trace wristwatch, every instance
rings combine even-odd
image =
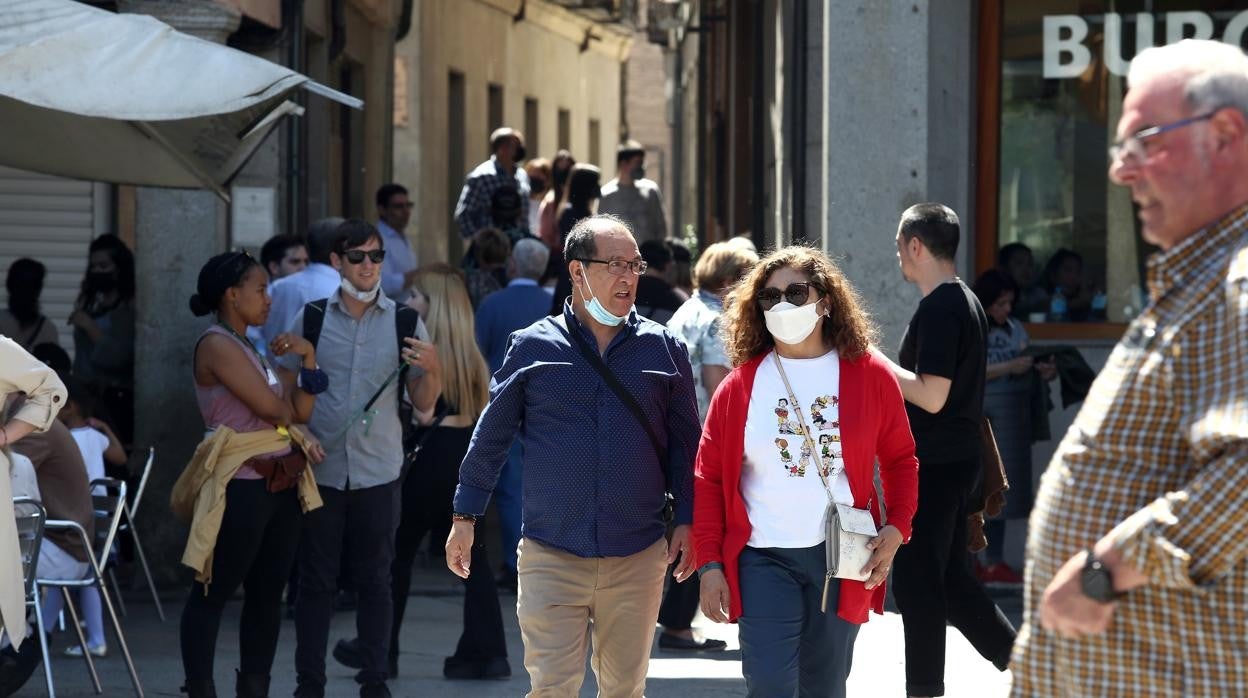
[[[1086,554],[1086,561],[1080,576],[1081,589],[1084,595],[1104,605],[1121,599],[1125,594],[1114,591],[1112,574],[1096,556],[1090,548]]]
[[[712,570],[718,570],[723,571],[725,566],[720,562],[709,562],[699,567],[697,571],[700,575]]]

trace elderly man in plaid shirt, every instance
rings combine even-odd
[[[467,177],[455,208],[454,217],[463,239],[470,240],[481,230],[495,225],[491,213],[491,203],[494,193],[505,186],[516,189],[521,201],[521,209],[518,226],[528,233],[528,207],[530,203],[530,188],[527,173],[520,165],[527,159],[523,133],[510,128],[504,127],[495,130],[490,137],[492,155],[490,159],[477,166]]]
[[[1027,567],[1025,625],[1013,653],[1014,696],[1248,696],[1248,413],[1248,140],[1248,59],[1239,48],[1215,42],[1190,40],[1141,52],[1133,62],[1110,164],[1110,179],[1132,190],[1145,240],[1162,248],[1147,268],[1150,301],[1113,352],[1045,474],[1031,520]]]

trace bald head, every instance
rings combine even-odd
[[[625,237],[636,245],[635,240],[626,222],[616,216],[608,214],[600,214],[579,220],[565,239],[564,257],[566,261],[597,258],[598,250],[598,242],[606,238]]]

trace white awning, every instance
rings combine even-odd
[[[302,109],[285,98],[300,87],[358,109],[364,102],[313,82],[297,72],[255,56],[182,33],[147,15],[115,14],[71,0],[0,0],[0,164],[54,175],[125,184],[210,189],[227,200],[226,187],[270,131],[288,114],[300,114]]]

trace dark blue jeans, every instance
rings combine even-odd
[[[743,613],[738,622],[744,675],[750,697],[769,698],[845,698],[845,683],[851,669],[854,645],[860,627],[839,617],[836,613],[840,580],[833,580],[830,586],[826,613],[820,611],[826,570],[824,544],[807,548],[795,549],[746,547],[738,559]]]

